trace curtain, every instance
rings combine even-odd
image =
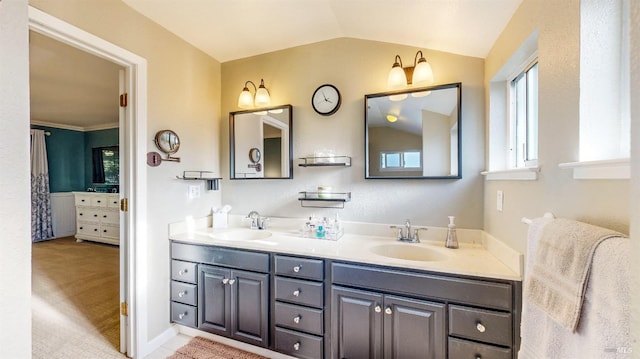
[[[32,130],[31,131],[31,230],[32,242],[37,242],[49,239],[53,237],[50,195],[49,185],[48,165],[45,138],[45,134],[43,130]]]

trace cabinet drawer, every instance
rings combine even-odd
[[[323,281],[324,277],[324,261],[320,259],[311,259],[278,255],[275,255],[275,274],[280,275]]]
[[[265,253],[240,250],[211,246],[197,245],[171,242],[171,252],[172,258],[186,261],[217,265],[234,268],[258,272],[268,273],[270,265],[269,254]]]
[[[187,305],[175,302],[171,302],[171,318],[172,322],[174,322],[195,328],[197,320],[197,308],[192,306]]]
[[[452,335],[500,345],[507,346],[512,346],[512,315],[509,313],[505,313],[451,305],[449,308],[449,335]]]
[[[172,260],[171,265],[171,279],[174,280],[192,283],[196,284],[197,272],[196,263],[186,262],[181,261],[177,260]]]
[[[78,220],[82,220],[93,221],[98,222],[100,219],[100,210],[95,208],[88,207],[86,208],[80,207],[77,211],[77,216]]]
[[[100,227],[100,234],[102,237],[113,238],[119,238],[120,233],[119,226],[118,224],[101,224]]]
[[[74,196],[75,205],[78,206],[90,206],[91,204],[91,200],[92,196],[91,195],[83,194],[79,194],[75,193]]]
[[[313,309],[296,305],[276,302],[275,307],[275,325],[319,335],[323,335],[323,310],[319,309]]]
[[[91,201],[91,206],[98,207],[106,207],[108,203],[107,197],[105,196],[92,196]]]
[[[319,282],[314,282],[280,277],[276,277],[275,282],[275,299],[314,307],[322,308],[324,295],[323,290],[323,283]]]
[[[197,305],[197,286],[194,284],[189,284],[175,281],[171,281],[171,300],[176,302],[180,302],[184,304],[193,305]]]
[[[95,236],[99,236],[100,235],[99,228],[99,224],[97,223],[77,222],[77,233],[79,234]]]
[[[109,196],[108,199],[107,203],[107,207],[112,208],[120,208],[120,200],[118,196],[116,195],[112,196]]]
[[[449,352],[448,359],[512,359],[512,354],[511,349],[498,347],[490,345],[482,344],[450,337],[448,341]]]
[[[276,328],[275,337],[275,349],[280,352],[292,355],[298,358],[318,359],[323,358],[323,341],[322,337],[313,336],[281,328]]]
[[[105,209],[100,211],[98,215],[99,215],[100,220],[102,223],[106,223],[119,224],[119,212],[116,210],[109,210]]]
[[[332,263],[332,284],[341,284],[349,286],[379,290],[396,294],[404,294],[456,302],[503,310],[511,310],[513,306],[512,284],[491,281],[467,279],[403,271],[377,267],[342,263]]]

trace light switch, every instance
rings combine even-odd
[[[497,193],[497,209],[500,213],[501,212],[503,211],[504,195],[502,190],[498,190]]]
[[[192,199],[200,197],[200,186],[196,185],[189,185],[189,191],[188,193],[189,199]]]

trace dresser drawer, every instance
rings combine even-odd
[[[100,234],[99,229],[99,225],[98,223],[78,222],[77,225],[77,233],[80,234],[95,236],[99,236]]]
[[[175,302],[171,302],[171,321],[191,327],[195,328],[197,321],[197,307],[195,307]]]
[[[104,223],[119,224],[119,213],[117,210],[113,210],[103,209],[98,213],[101,222]]]
[[[81,207],[77,209],[77,219],[80,220],[94,221],[98,222],[99,221],[101,217],[100,218],[101,211],[98,209],[89,207],[85,208]]]
[[[512,359],[512,354],[511,349],[498,347],[464,340],[455,338],[449,338],[448,343],[449,352],[448,359]]]
[[[322,337],[305,334],[281,328],[276,328],[275,337],[275,349],[280,352],[300,358],[318,359],[323,358],[323,341]]]
[[[320,259],[313,259],[276,255],[275,258],[275,274],[293,277],[322,281],[324,278],[324,261]]]
[[[118,224],[110,224],[106,223],[108,224],[101,224],[100,227],[100,234],[102,237],[115,238],[119,238],[120,233],[120,229]]]
[[[319,309],[313,309],[296,305],[276,302],[275,307],[275,315],[274,317],[275,325],[280,326],[313,334],[321,335],[324,333],[323,328],[323,310]]]
[[[92,196],[87,194],[81,194],[75,193],[74,196],[75,205],[78,206],[91,206],[91,200]]]
[[[171,279],[179,281],[192,283],[196,284],[197,272],[196,263],[186,262],[181,261],[177,260],[172,260],[171,265]]]
[[[197,305],[197,286],[194,284],[189,284],[175,281],[171,281],[171,300],[176,302],[180,302],[184,304],[193,305]]]
[[[120,200],[118,196],[116,195],[112,195],[114,196],[109,196],[107,200],[107,207],[112,208],[120,208]]]
[[[92,196],[91,201],[91,206],[98,207],[105,207],[108,205],[108,201],[107,196]]]
[[[275,282],[275,299],[314,307],[322,308],[324,302],[323,283],[319,282],[314,282],[280,277],[276,277]]]
[[[512,315],[509,313],[505,313],[451,305],[449,308],[449,335],[458,336],[479,341],[506,346],[512,346]]]

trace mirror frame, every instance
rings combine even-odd
[[[260,180],[281,179],[293,179],[293,106],[289,104],[263,108],[258,108],[246,110],[230,112],[229,115],[229,159],[230,180]],[[288,158],[289,168],[289,173],[288,177],[235,177],[235,156],[247,156],[246,152],[239,154],[235,154],[235,125],[234,116],[241,114],[251,113],[265,111],[273,110],[276,109],[289,110],[289,128],[288,132],[289,140],[288,148],[289,154]],[[265,154],[260,154],[263,159]]]
[[[364,115],[365,119],[364,124],[365,140],[364,144],[365,148],[365,161],[364,165],[365,179],[462,179],[462,136],[461,132],[462,126],[462,82],[453,83],[424,87],[407,89],[403,90],[370,94],[364,95]],[[457,121],[458,125],[457,140],[457,162],[458,168],[457,175],[441,176],[373,176],[369,175],[369,138],[368,101],[371,99],[393,95],[410,94],[416,92],[450,89],[451,88],[457,88],[457,102],[458,106]]]

